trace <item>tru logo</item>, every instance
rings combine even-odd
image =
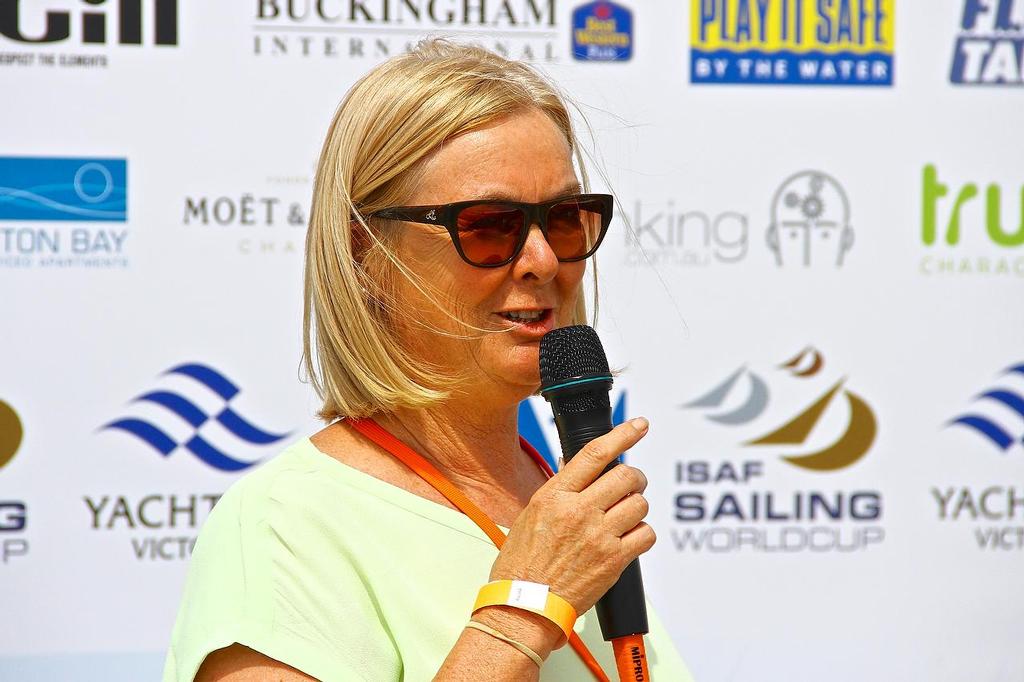
[[[80,31],[80,39],[83,44],[108,44],[107,0],[82,0],[83,6],[79,12],[67,11],[42,11],[37,9],[38,3],[23,3],[18,0],[0,0],[0,35],[17,42],[26,43],[54,43],[66,40],[71,36],[73,15],[78,14],[76,23]],[[143,43],[142,32],[143,0],[117,0],[116,43],[139,46]],[[157,45],[177,45],[177,0],[151,0],[154,25],[153,42]],[[21,11],[23,4],[32,8],[26,18]],[[41,25],[43,29],[41,34],[31,29]]]
[[[924,166],[922,181],[922,240],[927,245],[934,244],[939,235],[940,224],[940,206],[945,209],[947,218],[944,223],[944,241],[951,246],[956,246],[960,241],[965,207],[979,196],[980,190],[977,183],[968,182],[951,194],[949,186],[939,180],[936,167],[932,164]],[[1001,190],[999,185],[990,182],[984,190],[984,210],[986,231],[992,242],[1004,247],[1016,247],[1024,244],[1024,185],[1020,189],[1018,222],[1016,232],[1007,232],[1002,219]],[[951,206],[947,199],[953,200]]]

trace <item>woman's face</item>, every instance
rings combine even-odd
[[[586,262],[559,263],[538,226],[533,224],[523,249],[509,265],[495,268],[473,267],[460,258],[446,229],[404,222],[398,248],[401,260],[435,291],[440,302],[453,317],[480,328],[506,331],[502,333],[480,333],[450,318],[405,279],[399,276],[399,295],[408,319],[404,321],[403,339],[419,356],[447,370],[465,371],[470,377],[469,394],[478,400],[487,396],[512,403],[530,394],[539,384],[539,340],[548,330],[571,323]],[[406,205],[434,205],[474,199],[495,199],[537,203],[581,191],[566,140],[554,123],[541,111],[529,110],[453,138],[426,160],[422,180]],[[527,324],[509,319],[509,312],[542,313],[538,321]],[[474,339],[454,338],[432,332],[416,324],[416,319],[436,328]]]

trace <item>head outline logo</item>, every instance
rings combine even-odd
[[[771,207],[771,220],[766,233],[766,243],[775,256],[776,265],[783,267],[787,259],[783,257],[785,239],[794,240],[802,236],[802,266],[811,267],[813,246],[830,240],[836,253],[834,265],[838,268],[843,265],[845,255],[854,245],[854,237],[849,200],[845,191],[837,180],[824,172],[815,170],[805,170],[794,174],[785,179],[773,195]]]
[[[957,426],[969,428],[985,438],[1004,453],[1008,452],[1015,443],[1024,447],[1024,424],[1017,424],[1017,434],[1010,434],[1011,427],[1006,426],[1003,416],[993,417],[981,411],[972,411],[953,418],[946,423],[946,427]],[[993,404],[1001,405],[1003,409],[1014,412],[1024,421],[1024,392],[1003,386],[995,386],[974,396],[972,403],[983,401]],[[1024,361],[1008,367],[997,375],[998,379],[1015,375],[1024,376]]]
[[[0,470],[11,461],[17,452],[22,442],[24,433],[23,426],[16,411],[6,401],[0,400]]]
[[[846,376],[837,381],[824,393],[793,417],[762,435],[740,443],[744,446],[800,445],[806,442],[837,394],[841,391],[847,402],[850,418],[844,432],[832,443],[813,452],[783,454],[779,457],[793,466],[814,471],[833,471],[851,466],[865,456],[873,444],[877,434],[877,420],[872,409],[863,398],[845,388]],[[761,376],[751,371],[744,365],[710,390],[694,400],[680,405],[680,409],[717,408],[723,405],[736,388],[746,385],[749,392],[739,407],[715,414],[704,414],[705,419],[730,427],[745,425],[754,422],[766,411],[770,398],[768,384]],[[806,379],[818,375],[824,366],[824,357],[815,347],[809,346],[777,367],[797,379]],[[750,379],[745,384],[738,380],[745,375]]]
[[[161,376],[176,375],[190,379],[223,401],[223,408],[215,415],[208,414],[194,402],[181,393],[163,390],[149,391],[134,398],[131,403],[147,403],[160,407],[164,413],[169,413],[186,422],[193,430],[192,437],[179,442],[158,425],[150,421],[132,417],[117,419],[102,426],[99,430],[119,430],[130,434],[164,457],[168,457],[179,447],[183,447],[208,466],[226,472],[238,472],[262,461],[245,461],[223,451],[200,434],[200,429],[206,422],[215,421],[236,439],[245,443],[262,446],[274,444],[288,437],[291,433],[273,433],[258,427],[231,408],[230,403],[241,391],[230,379],[210,366],[197,363],[186,363],[168,369]]]

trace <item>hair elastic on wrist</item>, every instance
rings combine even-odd
[[[564,633],[567,638],[571,637],[577,614],[573,606],[564,599],[551,592],[548,585],[518,580],[499,580],[488,583],[481,588],[473,609],[473,613],[487,606],[504,605],[537,613],[551,621]]]
[[[530,658],[538,667],[542,667],[544,662],[542,658],[534,651],[529,647],[504,635],[496,630],[486,625],[475,621],[471,620],[467,623],[466,627],[478,630],[509,644]]]

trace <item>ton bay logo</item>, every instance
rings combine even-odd
[[[1015,475],[1019,477],[1021,457],[1024,452],[1024,362],[1016,362],[998,373],[993,382],[985,384],[969,401],[969,407],[953,416],[946,424],[947,428],[963,429],[976,436],[977,450],[964,453],[967,457],[991,459],[993,452],[1002,455],[1006,464],[1018,467],[996,482],[988,485],[935,485],[930,488],[930,496],[936,505],[937,518],[940,523],[970,530],[973,541],[979,551],[1024,550],[1024,486],[1008,483]]]
[[[862,86],[892,86],[893,78],[895,0],[690,0],[691,46],[690,80],[696,84],[833,85]]]
[[[103,426],[101,430],[115,430],[129,434],[163,457],[168,457],[179,448],[183,448],[208,466],[226,472],[236,472],[257,464],[265,448],[288,437],[290,433],[274,433],[257,426],[230,405],[242,390],[225,375],[207,364],[190,363],[176,366],[163,373],[162,379],[178,380],[175,385],[146,392],[135,398],[129,405],[141,414],[120,418]]]
[[[922,173],[921,239],[928,252],[920,261],[919,270],[924,275],[971,275],[1024,276],[1024,205],[1024,183],[1019,190],[1010,185],[1006,193],[1010,210],[1004,215],[1003,185],[993,182],[985,185],[983,196],[978,183],[969,180],[958,186],[941,180],[936,165],[926,164]]]
[[[120,0],[116,3],[103,0],[81,0],[75,9],[67,9],[68,3],[40,1],[3,0],[0,4],[0,48],[18,47],[17,52],[0,52],[0,66],[21,66],[89,68],[108,66],[109,49],[94,49],[112,46],[176,46],[178,42],[178,16],[177,0]],[[89,50],[81,53],[42,51],[37,48],[83,46]]]
[[[864,398],[847,387],[847,378],[829,378],[823,353],[809,346],[769,371],[742,365],[705,392],[679,406],[688,413],[700,414],[704,422],[743,435],[721,455],[696,455],[675,462],[676,495],[672,536],[677,551],[844,552],[865,550],[884,541],[881,491],[863,488],[826,490],[819,479],[810,484],[797,474],[776,471],[777,460],[793,468],[789,472],[809,472],[813,475],[832,474],[856,465],[871,449],[878,431],[875,413]],[[777,414],[773,402],[791,403],[794,393],[815,395],[795,414]],[[766,449],[776,454],[778,460],[760,459],[754,452]],[[786,395],[787,400],[773,401],[773,390]]]
[[[252,51],[255,56],[265,58],[278,57],[381,60],[410,50],[419,40],[439,31],[456,36],[463,34],[508,58],[538,62],[552,62],[560,59],[561,51],[556,0],[397,0],[255,0]]]
[[[960,85],[999,85],[1024,86],[1024,0],[963,0],[963,10],[960,25],[960,31],[955,40],[950,75],[950,82]]]
[[[23,536],[27,523],[27,504],[21,500],[0,498],[0,565],[5,565],[15,559],[27,556],[29,549],[28,540]],[[21,445],[24,431],[19,416],[9,404],[0,399],[0,470],[11,461]]]
[[[809,267],[814,263],[842,267],[846,253],[853,247],[854,235],[850,219],[850,205],[845,191],[838,181],[822,171],[801,171],[786,179],[774,194],[771,207],[771,222],[766,233],[766,240],[778,266],[791,265]]]
[[[0,157],[0,267],[62,267],[77,266],[99,268],[124,267],[128,265],[125,247],[128,229],[91,226],[87,223],[127,223],[127,163],[126,159],[43,157]],[[65,226],[46,226],[38,223],[71,223]]]
[[[268,177],[263,191],[231,194],[189,195],[183,201],[182,223],[190,233],[201,231],[208,240],[227,240],[230,249],[242,255],[300,255],[303,250],[307,213],[305,201],[298,200],[298,194],[308,195],[309,178],[299,176]]]
[[[596,1],[580,6],[573,11],[572,26],[572,38],[573,55],[575,59],[585,61],[626,61],[632,57],[633,47],[633,22],[631,10],[616,3],[607,1]]]

